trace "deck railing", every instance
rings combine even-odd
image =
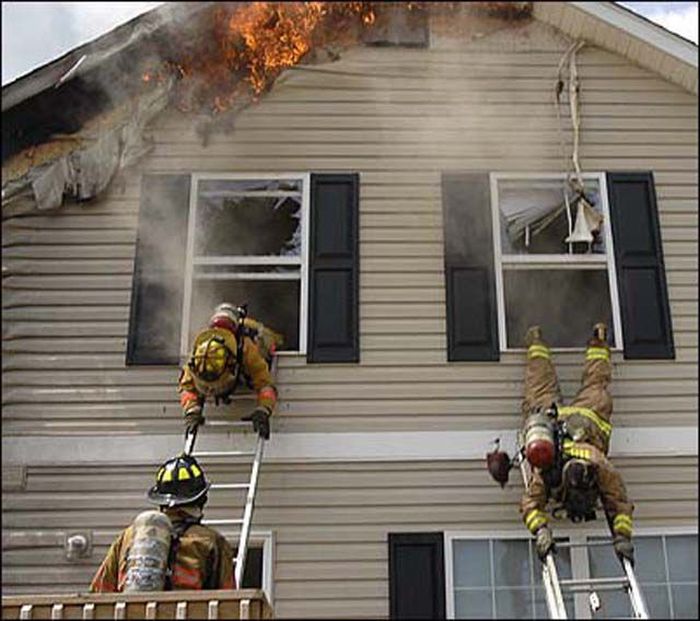
[[[255,589],[239,590],[183,591],[119,594],[35,594],[2,596],[2,619],[273,619],[273,611],[263,591]]]

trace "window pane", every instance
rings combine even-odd
[[[251,182],[218,180],[220,181],[201,181],[198,186],[198,197],[195,240],[195,255],[216,255],[229,256],[246,255],[269,256],[298,256],[301,252],[301,192],[292,184],[290,188],[280,189],[280,181]],[[254,191],[265,191],[268,195],[250,195]],[[265,190],[251,190],[251,185]]]
[[[250,316],[260,321],[272,329],[283,334],[285,341],[282,349],[294,351],[299,349],[299,310],[300,280],[271,280],[263,281],[194,279],[193,284],[190,329],[190,342],[198,330],[204,327],[214,308],[222,302],[237,304],[247,303]]]
[[[454,541],[454,583],[456,587],[467,586],[491,586],[491,568],[489,554],[489,540],[473,540],[471,541]]]
[[[506,312],[507,347],[524,347],[523,338],[528,327],[537,324],[543,326],[545,338],[551,347],[583,347],[590,336],[592,324],[605,320],[611,331],[610,340],[614,343],[613,326],[607,272],[603,270],[504,270],[504,292]]]
[[[666,567],[661,537],[644,537],[642,536],[633,538],[633,543],[635,547],[635,572],[637,577],[640,582],[663,582],[667,581]]]
[[[489,619],[493,618],[492,595],[492,590],[487,590],[478,589],[476,590],[458,590],[455,594],[455,618],[460,619]]]
[[[568,245],[565,241],[569,234],[568,220],[565,209],[563,180],[538,180],[500,180],[498,186],[501,245],[503,254],[563,254],[569,252]],[[586,198],[599,218],[602,211],[597,180],[585,181],[586,187]],[[578,209],[575,203],[575,196],[568,190],[572,230],[575,225]],[[596,234],[592,247],[593,253],[605,253],[604,235]],[[580,253],[589,251],[586,243],[577,243],[572,246],[573,253]],[[529,231],[529,244],[526,246],[526,227]]]
[[[615,554],[612,545],[592,546],[588,548],[589,565],[590,576],[593,578],[598,578],[619,577],[623,575],[623,570]],[[609,538],[591,537],[591,541],[609,540]],[[663,564],[663,556],[660,560],[658,559],[654,562]],[[637,538],[634,543],[637,544]]]
[[[496,589],[496,618],[503,619],[514,619],[531,618],[533,609],[532,592],[530,588],[525,589]]]
[[[657,585],[652,586],[642,583],[640,587],[646,602],[651,619],[666,619],[670,618],[670,612],[668,590],[665,585],[661,586]],[[631,603],[628,603],[627,611],[629,617],[632,610]],[[628,602],[630,597],[624,595]],[[635,571],[638,565],[635,564]]]
[[[672,586],[672,593],[674,612],[674,617],[678,619],[685,619],[698,618],[698,583],[691,585],[678,585]]]
[[[696,535],[688,536],[667,536],[666,539],[670,577],[671,581],[689,581],[698,582],[698,539]]]
[[[545,619],[550,618],[546,601],[545,591],[543,586],[538,586],[535,591],[535,619]],[[568,618],[573,618],[574,612],[574,601],[573,594],[569,593],[563,593],[563,598]]]
[[[494,541],[494,554],[495,584],[498,586],[526,586],[530,585],[530,566],[527,540],[502,540],[500,541]]]

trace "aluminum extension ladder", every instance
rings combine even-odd
[[[600,601],[595,589],[604,590],[616,590],[621,588],[628,592],[634,619],[650,619],[647,606],[632,565],[629,560],[623,559],[622,565],[625,572],[624,576],[608,578],[595,578],[559,580],[554,553],[549,551],[542,565],[542,580],[544,586],[549,617],[553,619],[568,619],[567,613],[562,594],[562,587],[567,587],[570,592],[589,592],[589,603],[594,614],[600,608]],[[518,433],[518,452],[515,459],[523,478],[523,484],[527,490],[530,474],[528,461],[524,458],[523,440],[522,435]],[[557,543],[559,548],[586,547],[605,545],[612,545],[612,540],[578,543]]]

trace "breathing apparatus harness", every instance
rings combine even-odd
[[[171,543],[168,555],[166,570],[164,590],[169,591],[173,590],[173,576],[176,559],[182,538],[190,527],[201,522],[202,516],[197,517],[187,517],[173,526]]]
[[[565,510],[568,518],[575,523],[596,520],[595,508],[599,493],[593,475],[592,464],[566,451],[566,445],[575,441],[576,434],[570,432],[566,420],[559,418],[557,404],[553,403],[548,409],[535,412],[526,423],[526,432],[524,449],[526,458],[532,463],[531,454],[541,455],[542,451],[536,449],[545,442],[550,443],[554,454],[549,464],[531,464],[539,468],[549,497],[553,497],[553,490],[560,490],[560,499],[551,512],[554,517]],[[577,479],[577,485],[571,485],[571,478]],[[528,425],[531,419],[535,420]]]

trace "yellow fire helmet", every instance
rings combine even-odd
[[[205,382],[215,382],[222,376],[226,369],[235,367],[237,348],[237,342],[235,337],[230,331],[217,328],[210,328],[199,333],[195,340],[189,364],[191,371],[195,377]]]

